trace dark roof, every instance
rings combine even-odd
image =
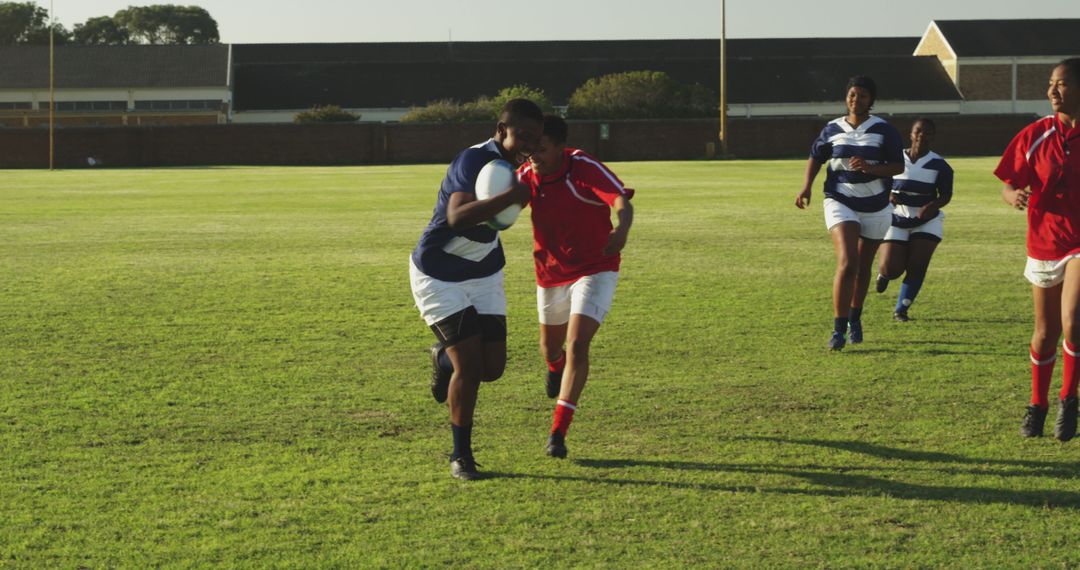
[[[851,56],[856,55],[865,56],[894,55],[901,56],[913,54],[921,37],[877,37],[875,38],[793,38],[771,39],[741,39],[729,40],[727,44],[727,56],[732,57],[781,57],[804,56]]]
[[[116,88],[223,87],[228,84],[228,45],[192,46],[133,45],[129,46],[57,46],[55,54],[55,79],[57,88]],[[0,89],[48,88],[49,83],[49,46],[0,46]]]
[[[502,88],[521,83],[542,89],[556,105],[565,104],[573,91],[588,79],[611,73],[639,70],[663,71],[684,84],[700,84],[718,92],[720,73],[718,40],[621,40],[617,41],[516,42],[254,45],[234,45],[234,101],[236,110],[302,109],[317,104],[335,104],[351,108],[411,107],[442,99],[471,100],[481,95],[494,95]],[[729,45],[729,100],[733,103],[791,103],[841,100],[847,78],[858,73],[877,77],[882,100],[957,100],[961,98],[936,57],[913,57],[914,38],[900,38],[904,41],[825,40],[817,52],[809,48],[818,40],[733,40]],[[886,51],[898,50],[900,55],[874,55],[870,44]]]
[[[934,21],[958,57],[1064,56],[1080,54],[1080,19],[1032,19],[1028,20],[938,20]]]

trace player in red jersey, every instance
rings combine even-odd
[[[1041,436],[1049,405],[1048,396],[1058,339],[1064,334],[1063,384],[1055,428],[1056,439],[1067,441],[1075,436],[1077,428],[1077,350],[1080,345],[1080,126],[1080,58],[1070,58],[1063,61],[1053,69],[1049,81],[1048,98],[1054,113],[1026,127],[1010,143],[994,173],[1005,184],[1002,193],[1004,201],[1019,210],[1028,209],[1027,251],[1028,259],[1024,275],[1033,285],[1035,325],[1030,348],[1032,367],[1032,398],[1021,427],[1021,435],[1028,437]],[[1070,149],[1079,151],[1074,156]]]
[[[547,443],[547,455],[560,458],[566,456],[565,436],[589,373],[589,346],[611,306],[620,267],[620,252],[625,246],[633,218],[633,208],[630,202],[635,190],[628,188],[600,161],[580,150],[566,147],[568,125],[558,116],[546,115],[541,139],[529,162],[519,170],[520,178],[533,189],[530,201],[534,238],[534,259],[536,272],[541,351],[548,364],[547,394],[552,398],[558,397],[551,433]],[[610,216],[613,208],[619,224],[613,227]]]

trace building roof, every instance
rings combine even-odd
[[[224,87],[228,85],[228,45],[194,46],[190,45],[68,46],[56,46],[55,57],[55,80],[57,88],[164,88],[187,87]],[[0,46],[0,89],[46,89],[49,85],[49,46],[28,45]]]
[[[1080,19],[1030,19],[1026,20],[935,20],[934,22],[958,57],[1003,57],[1080,55]]]
[[[309,44],[235,45],[233,53],[235,84],[234,101],[236,110],[304,109],[316,104],[335,104],[350,108],[394,108],[420,106],[439,99],[471,100],[481,95],[494,95],[502,88],[523,83],[543,90],[556,105],[565,104],[574,90],[590,78],[612,73],[640,70],[663,71],[684,84],[699,84],[718,91],[720,76],[720,46],[718,40],[621,40],[613,41],[424,43],[412,44]],[[846,78],[859,73],[876,76],[884,99],[917,100],[959,100],[958,92],[936,57],[911,57],[916,38],[825,40],[815,50],[816,39],[776,40],[732,40],[729,44],[729,100],[733,103],[789,103],[842,100]]]

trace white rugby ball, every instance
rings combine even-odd
[[[516,178],[515,168],[508,162],[501,159],[495,159],[486,164],[480,171],[475,184],[475,192],[478,199],[483,200],[505,193],[511,189]],[[513,225],[522,210],[522,205],[513,204],[497,214],[491,219],[483,223],[497,230],[504,230]]]

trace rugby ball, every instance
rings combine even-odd
[[[475,193],[478,199],[483,200],[505,193],[511,189],[516,178],[516,171],[509,162],[499,159],[495,159],[486,164],[480,171],[475,184]],[[512,226],[522,210],[522,206],[518,204],[513,204],[500,212],[484,223],[495,230],[504,230]]]

